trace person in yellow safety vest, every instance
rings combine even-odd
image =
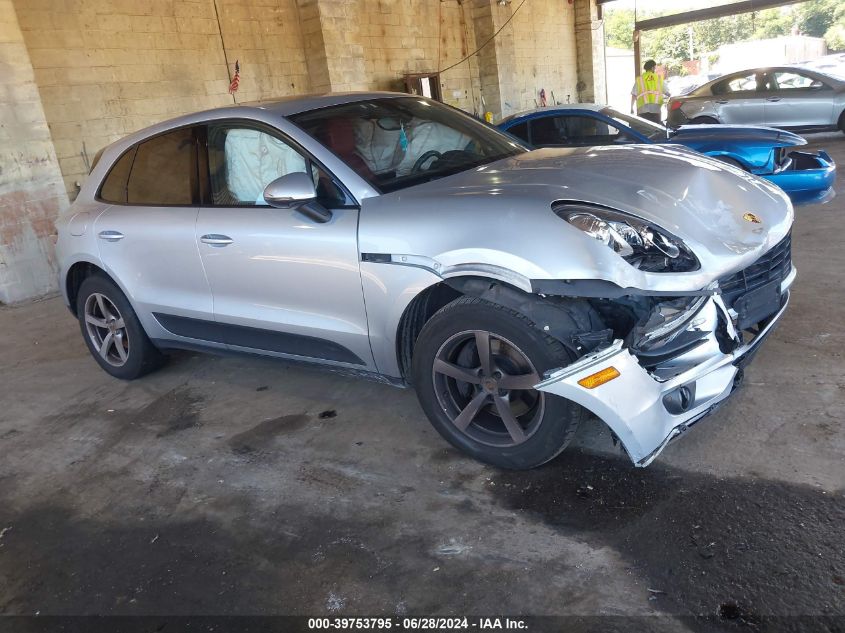
[[[669,94],[664,85],[663,77],[654,72],[656,65],[655,60],[647,60],[644,65],[644,73],[636,78],[631,94],[631,107],[633,112],[636,104],[636,115],[657,123],[661,123],[661,109],[665,99]]]

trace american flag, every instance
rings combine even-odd
[[[236,59],[235,67],[235,71],[234,75],[232,79],[228,90],[229,94],[234,94],[238,90],[239,86],[240,79],[239,75],[240,71],[239,61]]]

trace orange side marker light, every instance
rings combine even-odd
[[[610,366],[586,377],[578,381],[579,385],[587,389],[593,389],[614,379],[621,375],[619,371],[614,367]]]

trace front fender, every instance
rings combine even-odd
[[[530,280],[521,274],[505,267],[478,263],[465,263],[442,266],[439,261],[427,257],[408,255],[394,255],[376,260],[363,254],[360,268],[372,351],[378,372],[396,378],[403,377],[397,354],[398,327],[409,305],[422,293],[435,284],[468,278],[485,278],[530,293],[532,289]]]

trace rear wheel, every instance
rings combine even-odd
[[[475,298],[462,297],[447,305],[431,318],[418,337],[413,359],[413,377],[419,400],[431,423],[446,440],[456,447],[481,461],[505,468],[526,469],[545,463],[560,453],[571,440],[585,413],[581,407],[572,402],[534,389],[545,371],[570,364],[575,358],[560,342],[543,334],[524,316],[507,308]]]
[[[845,133],[845,109],[840,115],[838,121],[838,128],[841,132]]]
[[[696,117],[689,122],[692,124],[698,125],[701,124],[719,124],[718,120],[712,117],[704,116]]]
[[[82,282],[77,297],[77,310],[83,337],[92,356],[105,371],[116,378],[131,380],[158,368],[163,362],[163,357],[159,351],[150,341],[125,295],[110,279],[100,275],[92,275]]]

